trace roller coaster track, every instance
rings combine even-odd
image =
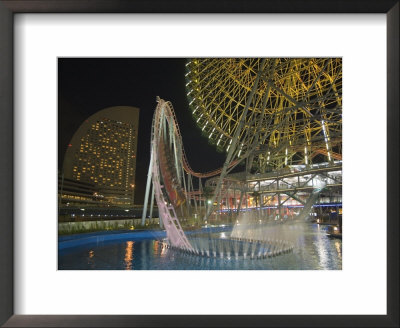
[[[162,147],[166,140],[162,140],[167,136],[163,132],[166,123],[166,119],[171,113],[169,104],[159,98],[153,120],[151,138],[151,172],[154,192],[159,212],[160,219],[162,220],[167,233],[168,242],[171,246],[186,250],[191,250],[193,249],[184,232],[181,226],[173,203],[166,187],[166,182],[169,182],[168,177],[162,175],[161,165],[159,155]],[[176,125],[173,125],[175,133],[176,131]]]
[[[182,146],[182,162],[184,170],[189,174],[196,177],[201,178],[207,178],[212,177],[218,175],[222,172],[222,167],[211,171],[202,173],[200,172],[195,172],[190,166],[185,153],[184,147]],[[181,135],[174,110],[172,105],[169,101],[167,102],[161,99],[160,101],[164,104],[165,115],[172,118],[173,126],[176,137],[180,140],[182,145],[182,139]],[[233,161],[230,165],[229,168],[237,164],[237,161]]]
[[[214,170],[210,172],[202,173],[195,172],[190,166],[186,157],[183,146],[181,134],[179,128],[173,108],[171,103],[158,98],[158,102],[153,119],[151,138],[151,162],[150,166],[154,193],[159,211],[159,215],[167,232],[168,241],[172,247],[178,248],[190,251],[193,249],[184,232],[180,224],[177,213],[178,208],[186,201],[186,197],[190,196],[186,189],[182,192],[182,184],[184,185],[185,178],[181,172],[182,168],[186,173],[199,178],[206,178],[221,174],[222,168]],[[235,161],[231,164],[235,165]]]
[[[183,216],[183,205],[188,199],[193,198],[197,195],[201,196],[198,191],[190,190],[189,181],[187,189],[185,183],[185,172],[189,175],[200,178],[208,178],[222,174],[223,168],[204,173],[195,172],[190,166],[187,159],[182,142],[182,138],[174,111],[171,103],[162,99],[158,98],[158,103],[153,118],[151,138],[151,162],[149,170],[152,180],[153,190],[159,211],[159,215],[166,230],[168,241],[172,247],[193,251],[193,248],[186,236],[180,224],[177,213],[178,210],[182,211]],[[307,205],[311,206],[320,192],[311,195]],[[238,160],[234,160],[225,167],[230,168],[237,164]],[[316,149],[317,154],[323,151],[319,149]],[[145,201],[145,209],[147,206],[147,201]]]

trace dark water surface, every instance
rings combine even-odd
[[[285,227],[290,233],[291,240],[295,246],[293,252],[270,258],[262,259],[209,258],[186,254],[178,251],[160,247],[161,234],[150,234],[146,236],[138,234],[122,234],[119,240],[108,240],[101,238],[102,234],[91,234],[90,242],[72,243],[67,245],[75,236],[60,238],[58,257],[58,265],[60,270],[340,270],[342,266],[342,240],[326,236],[326,226],[306,223]],[[225,231],[212,233],[213,238],[227,238],[230,234],[229,228]]]

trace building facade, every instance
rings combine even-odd
[[[62,172],[63,179],[84,183],[88,183],[93,186],[96,191],[95,199],[102,199],[97,205],[126,207],[133,206],[134,202],[137,145],[139,118],[139,108],[127,106],[117,106],[104,109],[91,116],[81,125],[72,138],[65,155]]]

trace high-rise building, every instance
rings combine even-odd
[[[99,204],[110,206],[131,206],[134,202],[137,142],[139,118],[139,108],[127,106],[116,106],[101,110],[84,121],[72,138],[65,155],[62,174],[64,178],[93,185],[96,191],[95,198],[103,200]],[[63,204],[67,202],[66,195],[61,195]]]

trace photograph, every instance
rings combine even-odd
[[[57,61],[58,141],[57,199],[58,221],[58,270],[342,270],[342,160],[342,57],[195,58],[59,57]]]
[[[0,221],[0,327],[8,327],[306,327],[399,327],[399,287],[399,135],[399,0],[325,1],[272,0],[268,1],[140,1],[0,0],[0,140],[2,152],[0,159],[0,195],[2,214]]]

